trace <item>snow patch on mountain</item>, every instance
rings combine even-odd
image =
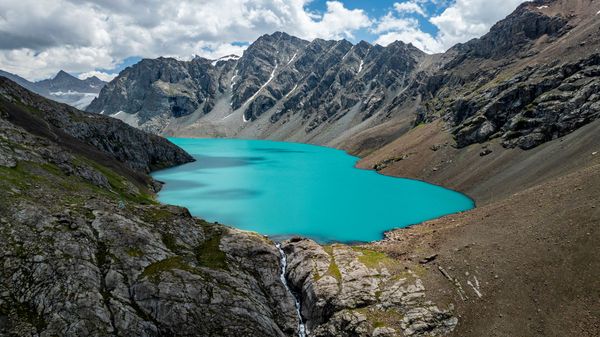
[[[231,54],[233,55],[228,55],[215,60],[214,59],[212,63],[210,63],[214,66],[216,66],[218,62],[226,62],[232,60],[237,60],[241,57]]]
[[[292,89],[291,91],[287,93],[285,97],[287,98],[287,97],[297,89],[298,85],[296,84]]]
[[[81,110],[85,109],[99,94],[97,93],[89,93],[70,90],[66,91],[57,91],[48,93],[50,98],[59,102],[67,104]]]
[[[111,117],[118,119],[134,127],[139,127],[139,117],[137,113],[135,114],[131,114],[127,113],[124,111],[118,111],[118,112],[111,115]]]
[[[262,85],[254,94],[253,96],[248,99],[245,103],[246,104],[250,102],[255,99],[258,94],[271,82],[274,77],[276,71],[278,67],[277,62],[271,74],[270,73],[270,77],[267,82]],[[245,120],[244,120],[245,122],[247,121]]]
[[[295,59],[297,55],[297,53],[294,53],[292,57],[288,63],[286,64],[288,65],[292,63]]]

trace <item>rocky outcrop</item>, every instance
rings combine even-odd
[[[600,117],[596,92],[599,84],[599,53],[586,45],[597,45],[599,41],[590,33],[583,35],[581,31],[594,30],[595,18],[587,18],[592,27],[586,27],[585,14],[573,15],[575,9],[567,11],[560,0],[525,2],[512,14],[498,23],[484,36],[453,48],[447,54],[450,59],[437,74],[427,79],[427,84],[420,89],[427,100],[418,113],[416,124],[442,118],[451,126],[458,148],[477,143],[484,143],[495,138],[501,138],[503,145],[508,148],[518,147],[527,150],[546,142],[563,136]],[[571,41],[569,36],[583,36],[583,41]],[[572,50],[565,54],[564,50]]]
[[[6,111],[6,117],[13,123],[36,135],[48,137],[68,147],[77,147],[76,140],[89,145],[106,155],[107,154],[134,170],[145,172],[192,161],[194,159],[182,150],[163,138],[134,129],[122,122],[108,117],[83,113],[73,108],[50,101],[34,94],[6,79],[0,77],[0,92]],[[22,106],[27,106],[35,109],[40,113],[32,113]]]
[[[563,136],[600,117],[600,97],[596,94],[600,86],[600,54],[595,54],[579,61],[527,69],[518,75],[467,98],[461,99],[459,104],[455,104],[456,110],[452,110],[457,128],[455,132],[458,146],[462,147],[474,143],[482,143],[494,137],[501,137],[506,147],[519,147],[523,149],[529,149],[550,140]],[[459,120],[459,115],[465,120]],[[474,113],[471,117],[469,111]]]
[[[0,318],[0,335],[21,336],[229,336],[293,336],[297,334],[298,321],[294,299],[280,279],[281,257],[273,242],[259,235],[240,231],[193,218],[186,209],[156,204],[152,196],[153,182],[144,170],[185,162],[187,155],[170,143],[104,116],[90,116],[36,96],[5,80],[0,85],[0,187],[4,192],[0,198]],[[105,132],[103,139],[97,132]]]
[[[529,44],[544,36],[554,39],[564,34],[570,29],[567,17],[547,15],[537,9],[555,1],[542,0],[522,4],[506,18],[495,24],[483,37],[474,39],[466,43],[454,46],[450,53],[455,52],[459,55],[443,67],[449,71],[468,59],[489,59],[508,58],[518,54],[525,56],[531,50]]]
[[[311,336],[442,336],[452,331],[458,320],[452,313],[452,308],[443,311],[426,299],[424,284],[415,272],[405,269],[400,262],[377,251],[360,247],[353,247],[342,245],[321,246],[310,240],[297,238],[286,241],[282,246],[288,257],[287,277],[292,288],[299,294],[302,305],[302,313]]]
[[[213,102],[218,94],[223,92],[229,83],[224,83],[221,76],[231,70],[236,60],[223,61],[212,63],[208,60],[197,57],[188,62],[180,61],[171,58],[145,59],[139,63],[122,71],[120,75],[112,81],[101,91],[100,96],[91,103],[87,110],[101,114],[112,115],[120,112],[136,115],[136,126],[145,126],[144,129],[158,133],[166,125],[161,125],[162,119],[171,117],[178,118],[192,114],[198,109],[203,112],[211,111]]]
[[[268,96],[256,96],[266,83],[270,83],[273,79],[273,75],[293,59],[307,46],[308,42],[281,32],[277,32],[271,35],[263,35],[252,44],[248,48],[244,53],[235,66],[235,77],[232,81],[232,91],[231,106],[233,110],[237,110],[247,103],[253,105],[245,111],[246,119],[253,119],[271,108],[273,104],[269,106],[262,106],[261,102],[268,101]],[[283,97],[282,92],[275,89],[264,93],[279,99]],[[290,77],[286,80],[294,79],[295,75],[290,73],[285,75]],[[291,89],[291,83],[287,82],[287,90]],[[250,100],[253,96],[258,99]]]

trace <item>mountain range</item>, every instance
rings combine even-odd
[[[82,80],[73,76],[64,71],[60,71],[52,78],[34,82],[29,81],[17,75],[0,70],[0,76],[5,77],[28,89],[45,97],[59,102],[68,104],[77,108],[82,109],[86,108],[99,93],[102,87],[107,83],[94,76]]]
[[[492,27],[489,33],[480,38],[455,46],[444,54],[428,55],[409,44],[396,42],[384,47],[362,41],[355,45],[347,41],[303,40],[281,32],[263,36],[249,46],[242,56],[213,60],[197,57],[190,61],[180,61],[170,58],[146,59],[122,72],[103,89],[86,110],[114,116],[144,130],[170,136],[258,138],[307,142],[345,148],[355,151],[372,151],[392,141],[400,134],[421,123],[443,119],[461,147],[500,137],[506,147],[531,148],[572,131],[598,117],[598,96],[592,95],[599,82],[595,77],[600,55],[595,47],[597,19],[593,12],[566,16],[561,13],[581,9],[583,2],[537,1],[523,4],[512,14]],[[577,96],[576,102],[562,102],[561,96]]]

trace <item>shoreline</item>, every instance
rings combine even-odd
[[[471,211],[477,208],[477,203],[475,199],[465,193],[444,186],[440,184],[432,183],[422,179],[386,174],[371,168],[367,168],[359,167],[359,163],[365,158],[350,154],[347,150],[324,145],[306,143],[259,139],[226,138],[204,137],[168,137],[167,140],[176,139],[184,140],[189,139],[216,140],[239,141],[256,141],[269,143],[288,144],[307,146],[313,146],[330,150],[340,151],[349,157],[354,159],[353,169],[375,173],[385,177],[415,181],[435,186],[458,194],[469,199],[472,204],[471,209],[445,214],[400,227],[393,227],[383,231],[379,234],[382,236],[378,239],[370,241],[362,241],[358,240],[350,241],[326,240],[299,234],[285,234],[269,235],[254,231],[243,230],[233,225],[224,225],[236,229],[250,232],[267,237],[274,242],[281,242],[281,238],[286,238],[282,240],[288,240],[296,237],[309,239],[323,246],[334,244],[341,244],[351,246],[358,246],[371,244],[385,240],[388,236],[388,234],[397,230],[406,229],[431,221],[453,215]],[[169,203],[164,203],[158,200],[158,191],[155,199],[164,205],[173,205]],[[154,179],[154,174],[163,170],[152,171],[151,175]],[[223,225],[218,219],[215,223]],[[196,218],[203,219],[199,214]],[[183,164],[176,167],[180,167],[186,164]],[[195,157],[193,161],[198,161]],[[186,206],[177,206],[181,208]],[[178,146],[175,142],[171,142]],[[165,185],[167,184],[161,181]]]

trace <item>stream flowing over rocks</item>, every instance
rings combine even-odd
[[[303,321],[301,311],[301,303],[292,292],[287,283],[286,275],[287,267],[287,258],[282,248],[280,243],[277,243],[276,246],[278,249],[281,256],[281,271],[280,278],[286,289],[294,296],[294,300],[299,322],[298,329],[298,337],[306,337],[307,335],[306,327]]]

